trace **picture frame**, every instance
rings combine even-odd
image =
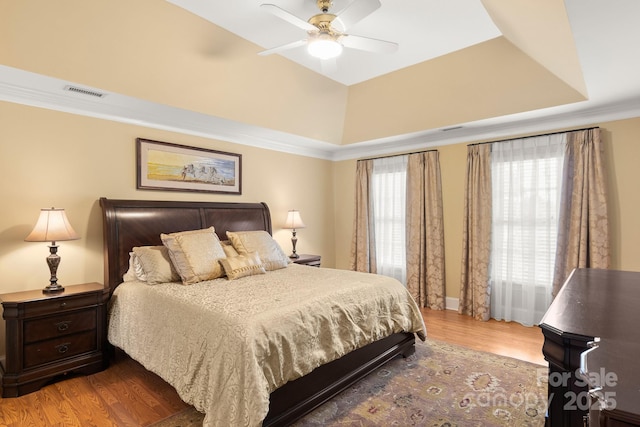
[[[242,158],[240,154],[170,143],[141,138],[136,138],[137,189],[149,190],[201,192],[234,194],[238,195],[242,194]]]

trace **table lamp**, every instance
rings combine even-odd
[[[292,253],[289,257],[293,259],[299,258],[299,256],[296,252],[296,246],[297,240],[296,233],[296,229],[304,228],[306,227],[304,223],[301,218],[300,214],[298,210],[289,210],[285,224],[283,228],[288,229],[292,229],[292,245],[293,249]]]
[[[50,254],[46,259],[51,275],[50,280],[50,284],[43,289],[43,293],[53,293],[65,291],[63,287],[57,283],[57,270],[61,259],[57,252],[58,247],[55,241],[61,241],[76,240],[80,238],[73,229],[69,222],[64,209],[56,209],[52,207],[51,209],[41,209],[40,215],[34,228],[30,234],[25,239],[25,241],[32,242],[51,242],[50,249]]]

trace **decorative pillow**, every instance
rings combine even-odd
[[[284,253],[282,249],[267,231],[244,231],[242,232],[226,232],[227,236],[236,250],[241,255],[245,255],[251,252],[257,252],[264,265],[265,269],[269,271],[280,269],[286,267],[290,262],[288,256]]]
[[[228,279],[231,280],[237,279],[242,277],[267,273],[257,252],[252,252],[245,255],[240,255],[233,257],[228,257],[220,260],[220,262],[223,267]]]
[[[235,257],[239,255],[238,253],[229,240],[225,240],[220,242],[224,251],[226,256],[229,257]]]
[[[130,265],[132,264],[133,273],[137,279],[152,285],[160,283],[175,282],[181,279],[173,267],[167,249],[163,246],[145,246],[143,247],[134,247],[130,261]]]
[[[134,259],[136,259],[134,252],[129,252],[129,260],[128,269],[123,276],[123,282],[136,281],[146,281],[146,277],[142,278],[141,276],[145,273],[144,272],[136,270],[136,267],[134,266]],[[139,267],[139,262],[135,263]]]
[[[224,271],[218,260],[226,257],[213,226],[206,229],[181,232],[169,234],[161,234],[162,241],[169,251],[169,255],[184,285],[186,285],[217,278],[224,276]]]

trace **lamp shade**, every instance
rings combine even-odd
[[[65,213],[64,209],[58,209],[53,208],[49,209],[42,209],[36,224],[32,231],[25,239],[25,241],[32,242],[49,242],[75,240],[80,238],[71,226]]]
[[[304,223],[301,218],[300,214],[298,210],[289,210],[285,223],[283,228],[288,229],[298,229],[306,227]]]

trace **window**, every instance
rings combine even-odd
[[[371,198],[375,228],[376,256],[377,272],[398,279],[401,283],[406,284],[406,248],[405,239],[407,162],[408,156],[394,156],[374,160],[373,164]]]
[[[491,153],[492,185],[492,209],[491,276],[491,317],[502,320],[514,320],[526,325],[537,325],[550,304],[556,251],[561,180],[566,135],[558,134],[516,140],[493,144]]]

